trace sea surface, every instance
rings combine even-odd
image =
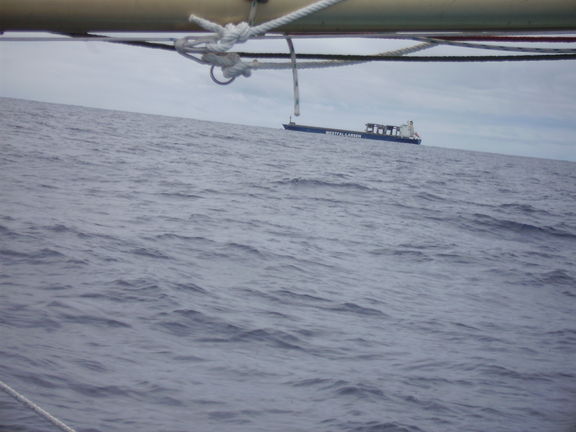
[[[297,133],[270,129],[0,98],[0,379],[79,432],[572,432],[576,430],[576,163]],[[48,432],[59,430],[6,394],[0,392],[0,431]]]

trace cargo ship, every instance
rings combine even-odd
[[[311,126],[301,125],[291,121],[283,126],[286,130],[346,137],[377,140],[411,144],[421,144],[421,138],[415,130],[412,120],[400,126],[394,126],[371,123],[367,123],[364,131],[358,131]]]

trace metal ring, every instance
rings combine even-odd
[[[223,85],[228,85],[232,83],[236,78],[237,77],[233,77],[227,81],[221,81],[216,78],[214,74],[215,65],[212,65],[210,70],[210,74],[211,78],[216,84]]]

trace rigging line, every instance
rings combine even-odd
[[[378,61],[435,62],[467,62],[482,61],[486,62],[509,61],[525,61],[548,60],[571,60],[576,59],[576,54],[558,54],[508,55],[500,56],[496,55],[476,56],[394,56],[368,55],[342,55],[320,54],[296,54],[297,59],[322,60],[336,60],[365,62]],[[263,53],[255,55],[254,53],[238,53],[241,57],[245,54],[255,58],[286,58],[286,55],[282,53],[275,54],[271,53]]]
[[[328,60],[303,62],[299,63],[299,67],[302,69],[323,68],[349,66],[365,63],[371,61],[364,59],[344,59],[332,59]],[[428,42],[424,42],[413,46],[401,49],[379,53],[374,57],[385,57],[389,56],[398,57],[424,50],[434,47],[436,44]],[[273,63],[259,63],[255,61],[252,67],[255,69],[285,69],[291,65],[291,63],[283,63],[279,62]],[[294,56],[297,57],[296,53]]]
[[[500,51],[521,52],[551,53],[563,53],[565,54],[576,53],[576,49],[562,49],[540,48],[515,47],[500,45],[492,45],[467,42],[454,41],[450,40],[434,38],[422,38],[416,37],[415,40],[434,42],[438,44],[452,46],[468,48],[492,50]]]
[[[385,39],[406,40],[418,40],[422,39],[427,40],[437,40],[439,44],[455,44],[460,41],[485,41],[551,43],[569,43],[576,42],[576,37],[552,37],[530,36],[526,37],[520,36],[484,36],[478,35],[468,36],[464,35],[454,36],[445,35],[431,36],[395,35],[384,36]],[[57,33],[68,37],[66,38],[43,38],[39,39],[33,38],[0,38],[0,40],[15,41],[36,41],[40,40],[53,41],[70,41],[71,39],[77,41],[99,41],[166,50],[174,50],[174,46],[157,42],[175,42],[178,38],[149,38],[151,39],[123,37],[122,38],[105,36],[88,33]],[[523,51],[524,48],[516,47],[476,44],[466,45],[461,46],[466,46],[491,49],[496,50],[514,50]],[[284,38],[289,37],[293,39],[298,37],[287,34],[284,36],[255,36],[256,39]],[[575,50],[568,50],[561,53],[570,53]]]
[[[359,32],[343,34],[329,33],[308,33],[304,34],[296,33],[268,33],[264,35],[256,35],[252,39],[264,39],[269,40],[290,38],[295,39],[327,39],[354,38],[377,39],[406,40],[418,37],[460,41],[528,42],[543,43],[576,43],[576,37],[564,35],[569,32],[535,32],[521,33],[499,32],[455,32],[451,33],[394,32]],[[75,33],[51,32],[55,34],[70,36],[64,38],[41,36],[42,37],[22,36],[17,37],[9,36],[0,36],[0,41],[11,42],[75,42],[98,41],[110,42],[117,41],[174,42],[178,37],[149,37],[141,36],[135,37],[121,36],[106,36],[87,33]],[[563,34],[563,36],[540,36],[544,34],[548,35],[553,34]],[[199,32],[199,36],[212,34]]]
[[[439,35],[434,37],[438,39],[452,41],[481,41],[504,42],[517,42],[540,43],[572,43],[576,42],[576,37],[541,36],[496,36],[488,35],[468,36],[464,35],[456,36],[443,36]]]
[[[164,50],[175,51],[175,46],[156,42],[152,42],[141,40],[133,40],[109,37],[87,33],[56,33],[63,35],[76,39],[77,38],[85,39],[87,41],[94,40],[101,41],[109,43],[113,43],[147,48]],[[173,42],[177,39],[174,38],[168,39]]]
[[[574,42],[576,37],[568,36],[576,34],[576,31],[513,31],[456,31],[450,32],[428,31],[393,31],[389,32],[365,32],[333,33],[329,32],[321,33],[310,33],[284,32],[284,36],[289,36],[294,39],[299,38],[310,38],[314,39],[319,38],[361,38],[406,39],[416,37],[448,38],[455,37],[468,37],[472,38],[477,37],[533,37],[550,38],[550,41],[542,40],[542,42]],[[266,37],[275,38],[281,38],[282,36],[267,34]],[[560,39],[556,41],[552,38]]]
[[[54,33],[52,34],[70,35],[67,37],[50,37],[46,36],[38,37],[32,37],[28,36],[20,37],[0,36],[0,42],[73,42],[124,42],[141,41],[145,42],[149,41],[162,42],[173,42],[178,38],[172,37],[122,37],[97,35],[86,33]]]
[[[481,62],[516,61],[535,61],[572,60],[576,59],[576,55],[572,54],[517,55],[510,55],[500,56],[496,55],[486,56],[419,56],[415,57],[401,56],[361,55],[317,54],[300,54],[296,53],[296,58],[306,60],[339,60],[363,62],[376,61],[434,62],[472,62],[476,61]],[[105,36],[95,35],[87,33],[59,33],[67,36],[74,37],[99,38],[106,42],[122,44],[133,46],[171,51],[176,51],[174,46],[160,43],[139,41],[127,41],[115,40],[107,41]],[[279,53],[237,52],[238,55],[243,58],[286,59],[291,58],[290,54]]]
[[[253,26],[256,18],[257,8],[259,1],[260,0],[250,0],[250,7],[248,21],[249,26]]]
[[[505,55],[501,56],[497,55],[475,56],[419,56],[373,55],[351,55],[329,54],[296,54],[296,59],[309,60],[340,60],[354,62],[389,61],[424,62],[467,62],[482,61],[486,62],[495,61],[526,61],[549,60],[572,60],[576,59],[576,54],[543,54],[521,55]],[[290,54],[282,53],[265,53],[243,52],[236,52],[241,57],[247,58],[282,59],[290,58]]]
[[[365,63],[370,60],[334,60],[314,61],[302,62],[298,64],[301,69],[326,68],[349,66]],[[437,45],[433,43],[425,42],[413,46],[401,49],[380,53],[376,56],[402,56],[431,48]],[[290,67],[292,63],[284,63],[280,62],[270,63],[260,63],[254,60],[251,66],[254,69],[275,70],[282,69],[286,69]]]
[[[340,35],[332,34],[322,34],[302,35],[286,33],[287,34],[269,34],[256,36],[252,39],[261,40],[284,39],[288,37],[295,39],[311,39],[320,38],[324,39],[353,38],[400,40],[413,40],[417,38],[430,38],[449,41],[477,41],[547,43],[576,43],[576,37],[536,36],[501,36],[493,33],[488,35],[473,33],[461,33],[457,35],[443,34],[425,34],[373,33]],[[169,42],[173,43],[179,38],[173,37],[129,37],[107,36],[89,33],[62,33],[52,33],[59,34],[66,37],[16,37],[4,36],[0,37],[0,41],[11,42],[87,42],[91,41],[123,43],[129,45],[163,49],[168,49],[172,47],[158,42]]]
[[[0,389],[21,403],[28,408],[34,411],[40,416],[65,432],[77,432],[71,428],[61,421],[56,418],[46,411],[35,404],[24,396],[19,393],[7,384],[0,380]]]
[[[514,62],[525,61],[547,61],[576,60],[576,54],[513,55],[497,56],[499,55],[481,56],[416,56],[412,57],[406,56],[356,55],[322,54],[301,54],[295,53],[296,59],[305,60],[339,60],[355,62],[387,61],[392,62],[445,62],[449,63],[482,62],[497,62],[510,61]],[[140,41],[126,41],[114,40],[108,41],[104,37],[87,33],[60,33],[71,37],[99,38],[106,42],[122,44],[147,48],[166,50],[172,52],[176,50],[174,46],[159,43]],[[245,58],[280,59],[287,59],[291,58],[291,54],[278,53],[236,52],[240,57]]]

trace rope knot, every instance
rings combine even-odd
[[[346,0],[318,0],[311,4],[281,17],[252,27],[248,22],[242,22],[237,24],[229,23],[224,26],[192,14],[188,17],[191,22],[214,35],[202,38],[183,37],[175,42],[175,48],[181,55],[201,63],[212,65],[211,72],[212,79],[219,84],[229,84],[238,76],[242,75],[246,77],[250,76],[253,69],[263,67],[256,60],[249,62],[243,62],[238,54],[227,53],[235,44],[245,42],[255,36],[267,33],[269,31],[285,25],[326,8]],[[219,82],[212,73],[215,67],[221,67],[224,77],[228,78],[229,82]],[[249,20],[253,23],[254,15],[254,6],[251,7]],[[201,60],[197,59],[193,54],[201,52],[204,54]],[[295,57],[293,56],[292,68],[295,64]],[[256,0],[264,3],[268,0]]]
[[[214,44],[208,44],[207,49],[220,52],[229,50],[237,43],[242,43],[247,41],[252,36],[251,27],[248,23],[244,22],[237,24],[230,23],[225,25],[220,32],[218,32],[220,39]]]
[[[224,54],[218,53],[207,53],[202,56],[203,61],[214,66],[220,67],[225,78],[233,79],[241,75],[245,77],[250,77],[252,72],[252,64],[242,61],[239,55],[235,53],[228,53]]]
[[[254,35],[253,28],[246,22],[242,22],[238,24],[229,23],[224,26],[217,24],[191,14],[189,21],[194,23],[206,30],[216,33],[217,37],[215,41],[207,43],[205,47],[207,50],[215,52],[225,52],[229,50],[237,43],[242,43],[247,41]]]

